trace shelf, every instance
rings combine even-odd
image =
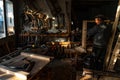
[[[56,36],[60,36],[65,37],[70,35],[67,33],[57,33],[45,34],[36,34],[32,33],[34,34],[24,33],[26,34],[20,34],[20,36],[54,36],[52,37]]]

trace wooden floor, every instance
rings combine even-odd
[[[63,60],[56,59],[51,62],[40,71],[35,75],[31,78],[28,80],[76,80],[76,72],[75,68],[70,65],[72,64],[68,64],[69,62],[70,61],[67,62]]]
[[[114,75],[112,76],[108,75],[110,76],[105,75],[95,76],[97,75],[85,76],[81,76],[81,72],[78,71],[76,76],[76,80],[120,80],[120,76],[116,76]],[[118,73],[118,75],[119,75],[119,74]]]
[[[120,80],[120,74],[112,72],[106,72],[98,71],[94,71],[94,74],[92,75],[82,76],[82,71],[76,70],[74,64],[73,64],[71,59],[69,60],[70,59],[66,59],[62,60],[55,60],[46,67],[41,71],[39,72],[34,76],[30,79],[28,80]]]
[[[96,78],[84,79],[83,78],[81,79],[81,77],[77,77],[77,79],[76,80],[120,80],[120,78],[107,76],[101,76],[100,78]]]

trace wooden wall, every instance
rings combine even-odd
[[[4,38],[0,39],[0,57],[1,57],[14,51],[16,48],[15,40],[15,36],[11,36]]]

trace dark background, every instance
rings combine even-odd
[[[71,13],[72,21],[74,22],[74,26],[73,24],[72,29],[76,28],[77,27],[81,28],[82,26],[82,21],[85,20],[91,20],[95,18],[93,17],[99,14],[102,14],[106,16],[108,19],[113,20],[114,20],[115,17],[118,4],[118,0],[72,0],[72,6]]]

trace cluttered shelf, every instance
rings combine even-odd
[[[63,36],[61,37],[69,36],[69,34],[67,33],[59,33],[55,34],[57,33],[45,34],[40,34],[36,33],[38,34],[32,33],[26,33],[18,35],[21,36]]]

